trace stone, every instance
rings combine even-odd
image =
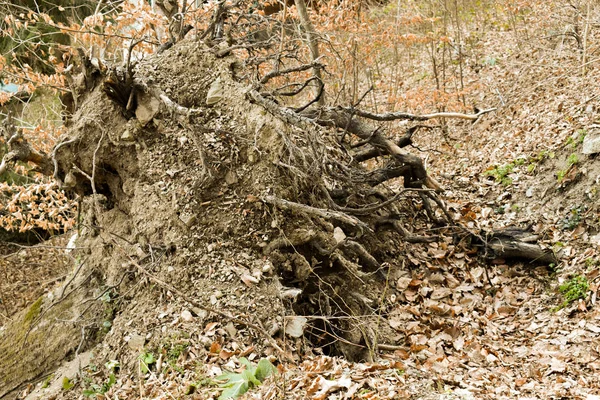
[[[586,135],[583,141],[583,146],[582,153],[585,154],[593,154],[600,153],[600,135],[598,134],[590,134]]]
[[[285,333],[289,336],[295,338],[299,338],[303,336],[304,330],[308,320],[302,316],[295,316],[286,320],[285,329]]]
[[[121,136],[121,140],[126,141],[134,141],[135,139],[134,135],[131,133],[130,129],[126,129],[122,135]]]
[[[338,244],[342,242],[346,239],[346,236],[342,229],[339,227],[335,227],[333,236],[335,240]]]
[[[134,350],[138,351],[142,349],[145,343],[145,337],[141,335],[137,334],[132,334],[127,341],[128,346],[133,350]]]
[[[186,322],[190,322],[193,320],[193,316],[191,312],[188,310],[183,310],[181,314],[181,316],[182,320]]]
[[[135,113],[136,117],[141,125],[144,126],[153,119],[160,109],[160,101],[153,96],[145,93],[137,96],[137,107]]]
[[[222,99],[223,95],[223,91],[222,84],[220,78],[217,78],[211,85],[208,92],[206,102],[207,105],[212,105],[217,103]]]

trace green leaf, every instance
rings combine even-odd
[[[275,366],[268,360],[268,359],[264,358],[260,360],[258,364],[254,376],[261,382],[262,382],[269,376],[275,372],[276,370]]]
[[[74,384],[69,378],[65,376],[62,381],[62,389],[66,391],[70,390],[74,385]]]
[[[247,392],[252,387],[260,385],[264,379],[276,371],[275,367],[267,359],[263,359],[255,366],[245,358],[240,358],[239,362],[247,367],[240,373],[227,372],[216,378],[218,381],[226,381],[218,384],[225,389],[220,396],[218,400],[222,400],[236,398]]]
[[[241,375],[242,375],[243,379],[248,382],[250,387],[260,385],[261,382],[256,378],[254,372],[255,372],[255,368],[251,368],[253,369],[247,369],[243,371]]]
[[[251,362],[246,358],[245,357],[241,357],[239,360],[239,362],[248,368],[253,368],[253,366]]]
[[[119,361],[115,360],[111,360],[105,363],[105,368],[109,370],[110,371],[116,371],[119,367],[120,369],[120,365]]]
[[[145,353],[143,356],[143,361],[148,365],[154,364],[155,363],[155,359],[153,353]]]
[[[141,367],[141,372],[145,374],[149,372],[149,366],[155,363],[156,361],[154,357],[154,354],[150,352],[146,352],[140,355]]]
[[[116,378],[114,374],[115,373],[111,373],[108,381],[105,385],[106,389],[107,389],[106,391],[112,387],[116,382]]]
[[[230,373],[219,376],[219,379],[225,376],[229,381],[220,385],[226,388],[219,397],[218,400],[224,400],[238,397],[247,392],[249,388],[249,383],[242,374]]]

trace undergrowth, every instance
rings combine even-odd
[[[563,298],[563,302],[559,306],[554,309],[554,311],[557,311],[568,306],[575,301],[586,298],[589,290],[589,283],[586,277],[580,275],[576,275],[559,286],[558,290],[562,294]]]

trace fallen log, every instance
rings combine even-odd
[[[559,262],[559,257],[552,249],[544,248],[537,244],[538,236],[520,228],[511,228],[492,232],[483,232],[479,235],[475,235],[475,240],[478,245],[482,247],[485,255],[489,258],[503,258],[510,259],[514,258],[530,260],[531,262],[540,263],[555,264]]]

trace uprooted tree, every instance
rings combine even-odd
[[[220,2],[206,30],[191,29],[181,22],[181,13],[169,11],[172,21],[168,41],[149,57],[136,63],[130,58],[140,41],[132,41],[126,61],[118,66],[91,59],[83,52],[67,80],[72,85],[63,100],[70,106],[66,131],[49,155],[35,150],[8,117],[3,132],[10,150],[2,159],[1,171],[20,160],[37,164],[41,173],[54,177],[70,195],[79,199],[77,264],[58,292],[44,297],[16,318],[0,334],[0,398],[40,379],[64,360],[96,345],[108,330],[125,325],[117,316],[138,302],[181,301],[213,320],[228,320],[254,337],[260,337],[283,360],[291,355],[282,340],[286,326],[280,315],[313,316],[303,330],[304,336],[328,354],[341,354],[356,360],[371,359],[377,350],[391,344],[383,326],[378,326],[380,300],[394,271],[403,268],[405,247],[439,240],[442,232],[468,239],[488,255],[518,256],[550,262],[555,258],[528,240],[519,240],[519,232],[490,233],[472,232],[457,224],[441,197],[443,189],[427,172],[422,160],[405,149],[424,121],[444,117],[475,121],[491,109],[470,114],[442,113],[419,115],[398,112],[379,114],[362,110],[360,102],[348,105],[327,105],[326,66],[320,61],[314,30],[301,12],[300,24],[309,44],[310,55],[304,63],[298,36],[285,40],[286,28],[242,7]],[[406,120],[415,122],[398,141],[386,137],[386,121]],[[253,306],[227,299],[225,287],[242,285],[246,283]],[[204,287],[221,287],[226,299],[215,306]],[[234,273],[220,272],[212,263],[214,254],[222,254]],[[108,312],[101,299],[108,294],[119,299],[119,307]],[[272,297],[254,296],[261,285],[271,288]],[[423,234],[427,228],[436,227],[436,235]],[[376,159],[376,167],[366,165]],[[302,10],[304,1],[295,2]]]

